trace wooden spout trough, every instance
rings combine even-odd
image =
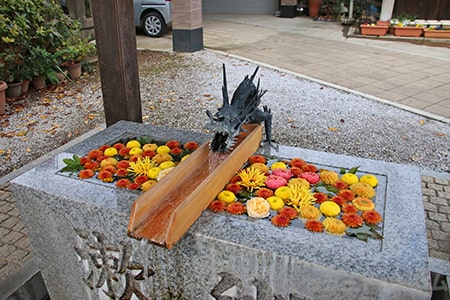
[[[133,202],[128,228],[128,235],[134,238],[147,240],[152,243],[165,247],[169,249],[182,237],[215,197],[224,187],[229,180],[258,148],[262,137],[262,126],[258,124],[249,124],[244,127],[246,131],[240,134],[237,144],[231,153],[220,155],[220,161],[212,167],[209,148],[209,142],[204,143],[185,160],[176,167],[149,190]]]

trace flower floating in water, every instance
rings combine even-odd
[[[374,175],[368,174],[359,175],[357,166],[347,171],[341,168],[340,173],[330,170],[320,169],[298,157],[288,160],[269,158],[256,154],[251,156],[244,166],[230,181],[211,203],[209,209],[214,212],[220,212],[234,214],[246,214],[251,217],[262,219],[268,217],[272,225],[282,228],[290,226],[301,227],[312,233],[328,233],[333,235],[355,237],[362,240],[367,240],[367,236],[376,239],[383,238],[376,230],[380,230],[379,223],[383,220],[381,214],[376,211],[374,186],[378,185],[378,180]]]
[[[140,138],[116,143],[112,146],[108,145],[101,145],[99,148],[88,151],[87,155],[83,157],[79,157],[75,155],[70,159],[63,160],[66,165],[61,171],[75,173],[81,179],[97,178],[103,182],[112,183],[119,188],[126,188],[132,190],[141,189],[143,192],[149,190],[156,182],[160,180],[172,170],[179,162],[183,160],[199,147],[199,144],[195,142],[187,142],[181,149],[179,141],[171,140],[165,144],[157,143],[147,142],[145,138]]]

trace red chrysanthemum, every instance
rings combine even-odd
[[[113,177],[113,173],[110,172],[105,170],[103,170],[99,172],[97,176],[98,179],[104,182],[112,182],[113,180],[112,175]]]
[[[236,196],[236,194],[240,194],[243,190],[241,186],[235,183],[230,183],[226,185],[225,190],[227,190],[234,193]]]
[[[270,220],[273,225],[280,227],[286,227],[290,225],[291,221],[291,219],[287,216],[283,214],[278,214],[273,217],[272,216],[271,220]]]
[[[99,163],[95,161],[89,161],[84,164],[84,168],[87,169],[95,170],[99,167]]]
[[[136,190],[141,186],[135,182],[133,182],[127,186],[128,189],[132,190]]]
[[[184,144],[183,148],[188,150],[192,151],[196,150],[199,146],[199,144],[195,142],[188,142]]]
[[[99,150],[92,150],[88,152],[87,157],[92,160],[96,160],[99,157],[103,155],[103,152]]]
[[[208,208],[213,212],[220,212],[224,211],[226,204],[222,201],[218,200],[214,200],[209,204]]]
[[[105,170],[113,174],[117,173],[116,172],[116,168],[115,167],[111,165],[108,165],[103,168],[101,169],[104,170]]]
[[[110,145],[106,144],[101,146],[97,149],[103,153],[106,149],[112,147]]]
[[[231,214],[241,215],[245,213],[246,213],[246,209],[245,205],[239,202],[235,202],[228,204],[225,208],[227,212]]]
[[[122,148],[119,151],[119,155],[125,157],[127,157],[128,156],[131,149],[126,147]]]
[[[88,162],[93,161],[87,157],[81,157],[80,160],[80,165],[84,165],[83,166]]]
[[[292,207],[286,206],[282,208],[278,211],[278,214],[287,216],[289,219],[293,219],[297,218],[298,214],[298,211]]]
[[[380,222],[382,222],[382,217],[377,211],[373,210],[371,211],[366,211],[362,213],[362,217],[365,221],[366,223],[371,224],[376,224]]]
[[[302,166],[302,170],[305,172],[310,172],[314,173],[317,172],[318,168],[317,170],[317,167],[311,164],[304,164],[306,165]]]
[[[359,210],[353,205],[349,203],[342,205],[342,211],[345,213],[357,213]]]
[[[126,188],[131,184],[130,180],[123,178],[121,179],[120,179],[116,182],[116,186],[120,188]]]
[[[100,155],[102,156],[97,157],[96,161],[100,163],[102,161],[108,158],[109,158],[111,157],[104,155]]]
[[[343,198],[344,197],[337,196],[335,196],[330,199],[330,200],[334,202],[340,206],[341,206],[347,202],[348,201]]]
[[[313,194],[314,198],[317,200],[314,202],[319,204],[323,203],[323,202],[328,200],[328,195],[324,193],[321,192],[317,192]]]
[[[166,145],[167,146],[172,149],[175,148],[179,147],[180,145],[180,143],[176,140],[171,140],[167,142]]]
[[[266,162],[266,160],[264,156],[260,155],[252,155],[248,160],[249,163],[251,164],[256,163],[260,163],[265,164]]]
[[[300,158],[293,158],[289,161],[289,165],[290,165],[292,169],[294,167],[299,168],[301,169],[305,164],[306,166],[306,162],[302,159]]]
[[[157,153],[155,151],[151,150],[144,150],[141,154],[142,157],[147,157],[151,158],[155,156]]]
[[[362,217],[357,214],[353,213],[344,213],[341,218],[345,225],[352,228],[356,228],[362,226],[364,221]]]
[[[178,147],[175,147],[171,149],[170,154],[174,155],[178,155],[182,153],[183,150],[182,149]]]
[[[307,220],[304,225],[305,229],[306,229],[313,232],[323,232],[324,230],[324,225],[318,220]]]
[[[120,149],[125,148],[125,145],[122,143],[116,143],[112,146],[119,151]]]
[[[233,176],[230,180],[230,183],[234,183],[238,182],[242,180],[240,176],[238,175]]]
[[[337,189],[342,190],[346,189],[348,188],[348,184],[342,181],[338,181],[334,183],[334,185]]]
[[[93,170],[89,169],[84,169],[79,172],[78,177],[82,179],[87,179],[92,177],[96,174],[95,173]]]
[[[299,177],[300,175],[301,173],[302,175],[303,171],[301,168],[297,167],[291,167],[290,169],[293,176],[295,177]]]
[[[134,180],[134,182],[140,185],[149,180],[148,176],[144,175],[139,175],[141,176],[137,176]]]
[[[348,189],[343,189],[338,192],[338,196],[342,197],[343,198],[348,201],[349,201],[353,200],[356,196],[354,192]]]
[[[124,177],[128,175],[129,174],[128,170],[123,168],[118,168],[120,169],[117,169],[115,173],[116,175],[116,176],[120,177]]]
[[[274,195],[274,194],[273,190],[266,188],[259,188],[255,193],[255,194],[257,197],[261,197],[265,199],[266,199]]]
[[[117,168],[120,169],[126,169],[130,167],[129,161],[125,160],[121,160],[123,161],[119,161],[116,165]]]
[[[129,160],[131,162],[137,162],[138,160],[139,158],[140,160],[140,155],[134,155],[130,157]]]

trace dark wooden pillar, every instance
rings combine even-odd
[[[173,27],[172,31],[173,45],[173,50],[177,52],[195,52],[203,49],[203,38],[202,15],[202,0],[172,0],[172,15]]]
[[[133,121],[142,123],[142,116],[140,94],[136,42],[136,33],[133,18],[134,13],[133,4],[133,0],[91,0],[100,72],[104,106],[105,111],[106,125],[109,126],[121,120]]]

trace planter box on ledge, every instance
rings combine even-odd
[[[374,36],[385,36],[388,31],[389,27],[384,25],[377,25],[373,26],[367,25],[362,25],[360,26],[361,34],[367,36],[367,35]]]
[[[393,29],[393,33],[395,36],[410,37],[418,37],[422,36],[423,30],[423,28],[421,27],[404,27],[394,26]]]
[[[127,232],[132,204],[140,196],[137,192],[67,176],[59,172],[64,165],[63,158],[69,158],[76,154],[83,157],[89,150],[123,139],[144,136],[159,141],[171,140],[205,142],[211,137],[202,133],[121,121],[83,140],[16,178],[11,182],[34,252],[51,299],[77,300],[88,299],[292,299],[431,299],[431,289],[426,230],[419,169],[415,167],[283,146],[276,149],[258,149],[265,155],[289,159],[297,157],[320,167],[339,171],[340,167],[359,166],[359,171],[376,175],[378,179],[376,207],[383,216],[382,240],[370,240],[366,242],[357,239],[312,232],[297,227],[277,228],[267,220],[220,214],[205,210],[188,231],[170,250],[146,241],[128,237]],[[186,177],[194,175],[187,172]]]
[[[424,29],[424,37],[429,38],[437,38],[450,39],[450,30],[432,30]]]

